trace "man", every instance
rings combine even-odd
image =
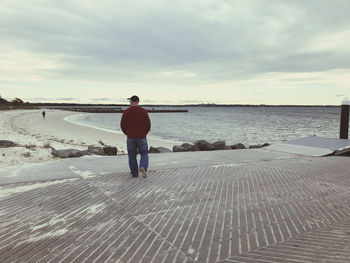
[[[127,99],[130,101],[130,107],[126,110],[123,113],[120,124],[123,133],[127,135],[127,146],[129,161],[129,165],[132,177],[138,177],[139,171],[145,179],[147,176],[147,170],[149,165],[148,154],[148,146],[146,137],[151,127],[151,123],[148,114],[146,110],[139,106],[139,96],[133,96]],[[137,150],[141,156],[140,165],[138,168],[137,157]]]

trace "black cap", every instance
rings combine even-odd
[[[135,95],[127,99],[132,101],[135,102],[139,102],[139,97]]]

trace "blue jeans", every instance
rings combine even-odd
[[[139,168],[143,167],[146,171],[148,168],[149,163],[148,154],[148,147],[147,140],[146,138],[138,139],[134,139],[128,138],[127,141],[127,148],[129,160],[129,165],[131,173],[133,177],[137,177],[139,173]],[[140,167],[138,167],[137,156],[137,152],[139,152],[141,156],[140,165]]]

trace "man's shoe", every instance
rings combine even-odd
[[[143,178],[147,178],[147,170],[146,172],[145,168],[141,167],[140,170],[141,173]]]

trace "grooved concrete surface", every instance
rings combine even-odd
[[[235,157],[231,163],[205,165],[152,170],[147,179],[129,177],[127,173],[96,174],[86,171],[74,171],[81,175],[76,178],[7,184],[0,187],[0,262],[181,262],[350,262],[350,157],[326,157],[320,158],[289,156],[289,158],[273,158],[265,160],[239,162]]]

